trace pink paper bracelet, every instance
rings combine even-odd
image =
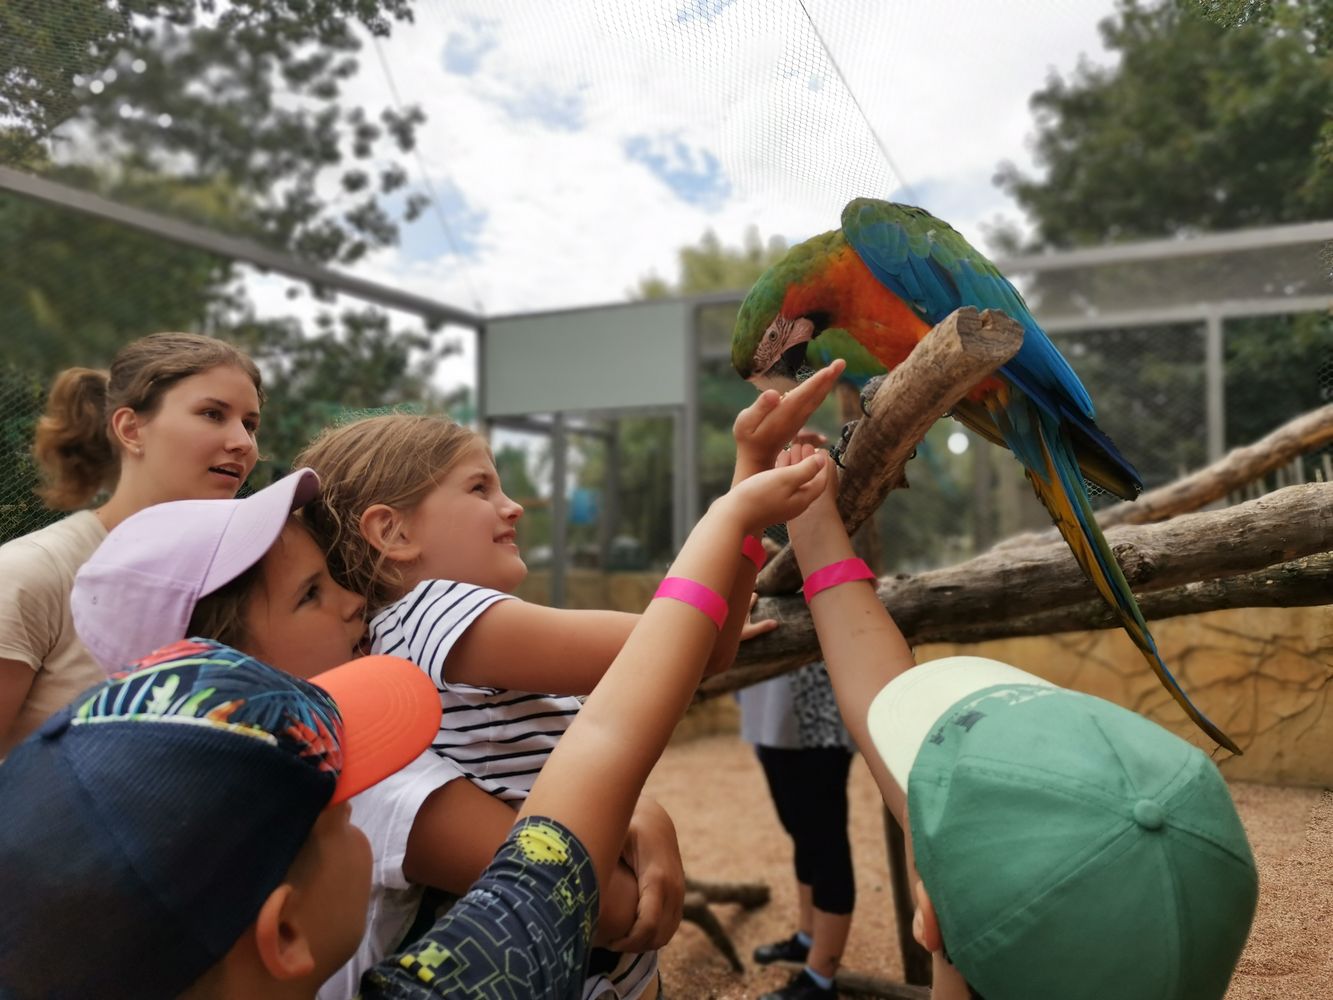
[[[808,604],[814,596],[829,588],[847,582],[862,580],[874,580],[875,576],[866,563],[860,558],[849,558],[829,564],[810,574],[805,580],[803,587],[804,597]]]
[[[743,541],[741,553],[753,563],[757,569],[762,569],[767,560],[767,553],[760,538],[752,535],[746,535]]]
[[[654,598],[670,598],[695,607],[711,619],[719,630],[723,627],[728,615],[728,603],[719,593],[695,581],[681,577],[669,577],[664,579],[655,592]]]

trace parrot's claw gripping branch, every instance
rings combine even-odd
[[[839,469],[845,469],[843,458],[856,426],[859,421],[855,420],[845,423],[841,428],[838,441],[828,449],[830,457]]]
[[[850,535],[876,510],[888,492],[901,484],[905,464],[930,427],[972,388],[1015,355],[1023,343],[1022,325],[997,310],[957,309],[925,335],[906,360],[886,376],[870,401],[866,418],[857,422],[841,458],[842,469],[838,506]],[[755,590],[764,595],[792,593],[801,585],[801,576],[790,546],[771,559],[758,578]]]
[[[871,402],[888,375],[878,375],[869,379],[861,389],[859,399],[862,412],[865,416],[869,416],[871,411]]]

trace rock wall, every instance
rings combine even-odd
[[[1280,609],[1258,608],[1214,612],[1150,623],[1164,661],[1198,707],[1241,746],[1245,755],[1236,758],[1219,749],[1215,757],[1227,778],[1333,788],[1333,607]],[[1136,710],[1206,750],[1214,749],[1161,685],[1140,654],[1119,629],[1004,640],[969,645],[929,644],[916,649],[920,661],[961,653],[986,656],[1012,663],[1061,685],[1095,694]]]

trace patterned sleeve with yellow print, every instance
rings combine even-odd
[[[517,823],[491,863],[471,889],[429,931],[406,950],[388,958],[366,972],[361,983],[362,1000],[413,1000],[442,997],[457,998],[531,997],[535,1000],[576,1000],[581,994],[598,904],[598,892],[593,866],[582,844],[558,822],[541,818],[528,818]]]

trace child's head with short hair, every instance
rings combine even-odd
[[[371,872],[370,845],[349,820],[348,799],[405,766],[428,746],[439,725],[440,705],[434,686],[414,665],[388,656],[349,662],[305,682],[219,643],[187,639],[154,653],[78,698],[13,751],[0,771],[0,799],[14,806],[0,811],[0,899],[0,994],[19,996],[174,997],[215,975],[220,963],[243,970],[251,986],[275,980],[308,984],[311,993],[353,953],[363,933]]]
[[[356,655],[364,634],[364,600],[333,583],[322,552],[294,512],[318,493],[318,478],[305,468],[244,499],[180,501],[150,506],[118,525],[78,572],[71,597],[71,612],[77,632],[104,670],[111,671],[162,645],[193,635],[225,642],[290,673],[308,678]]]
[[[482,436],[444,416],[391,414],[363,419],[324,431],[296,460],[318,472],[322,484],[321,497],[303,513],[340,584],[367,597],[372,614],[396,600],[426,579],[455,579],[504,591],[513,590],[527,573],[518,552],[515,527],[523,508],[503,493],[490,449]]]
[[[999,661],[959,655],[909,668],[890,682],[870,704],[867,723],[874,749],[907,799],[906,819],[920,884],[915,930],[928,949],[943,952],[973,990],[989,1000],[1041,997],[1222,997],[1246,940],[1257,899],[1257,875],[1250,847],[1224,780],[1203,751],[1132,711],[1092,696],[1067,690]]]

